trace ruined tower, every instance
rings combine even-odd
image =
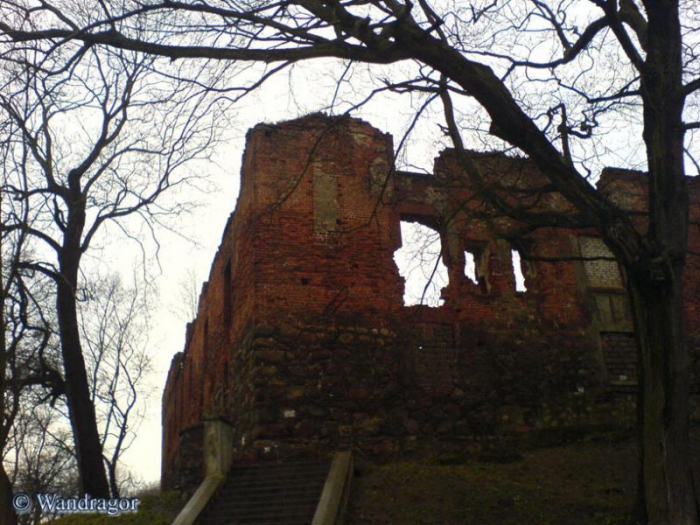
[[[218,420],[230,428],[231,452],[237,462],[325,456],[340,448],[353,448],[358,454],[380,461],[404,454],[456,454],[484,447],[495,435],[533,436],[554,428],[611,423],[625,414],[636,385],[633,331],[622,275],[615,261],[579,259],[610,256],[597,231],[539,227],[522,238],[523,224],[487,212],[450,150],[437,157],[433,176],[394,171],[392,137],[357,119],[313,115],[277,125],[259,124],[248,133],[238,205],[227,224],[207,282],[202,289],[198,316],[187,328],[185,351],[174,356],[163,397],[163,485],[167,487],[195,485],[203,476],[204,421]],[[392,256],[402,245],[400,221],[420,222],[438,231],[449,276],[441,307],[403,306],[404,283]],[[532,197],[531,209],[571,213],[559,194],[530,191],[547,181],[529,160],[502,156],[472,154],[488,179]],[[644,209],[643,174],[607,170],[599,185],[625,209]],[[537,258],[523,264],[528,292],[517,291],[511,257],[516,236]],[[700,267],[690,260],[687,271],[688,317],[700,318]],[[691,344],[697,346],[700,336],[699,322],[689,325]],[[475,280],[464,275],[466,257],[475,260]],[[688,243],[700,253],[700,234],[695,228]],[[700,211],[695,204],[693,219],[699,221]],[[690,191],[700,193],[695,180]]]

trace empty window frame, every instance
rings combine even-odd
[[[488,242],[482,241],[467,241],[465,245],[465,263],[464,274],[471,282],[480,286],[485,291],[487,291],[489,270],[488,266],[489,258],[489,246]]]
[[[209,347],[209,326],[208,319],[207,319],[204,324],[203,333],[203,353],[206,357],[208,355]]]
[[[224,290],[223,291],[223,315],[224,327],[227,334],[230,327],[231,327],[232,319],[232,293],[231,270],[231,260],[229,259],[224,270],[223,283]]]
[[[511,249],[511,256],[512,266],[515,284],[515,288],[516,292],[521,293],[525,293],[527,290],[525,279],[524,264],[520,252],[515,249]]]
[[[401,227],[402,247],[394,253],[394,259],[401,275],[405,279],[404,300],[405,306],[417,305],[421,304],[433,307],[443,306],[444,301],[441,297],[441,290],[448,285],[449,281],[447,269],[442,259],[442,242],[439,232],[431,227],[419,222],[401,221]]]
[[[226,361],[223,368],[223,399],[224,409],[228,408],[229,390],[229,365],[228,361]]]
[[[478,281],[476,269],[476,260],[474,254],[468,251],[465,251],[465,268],[464,272],[466,277],[475,284],[478,284]]]

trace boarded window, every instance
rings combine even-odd
[[[318,234],[324,234],[334,231],[337,226],[338,215],[337,194],[337,178],[335,174],[320,162],[314,163],[313,180],[313,194],[314,232]]]
[[[616,326],[623,324],[631,325],[632,321],[631,313],[629,303],[626,294],[619,292],[612,292],[608,293],[600,292],[595,292],[593,296],[595,307],[599,322],[601,326],[609,330],[613,330]]]
[[[583,236],[579,238],[581,255],[584,259],[584,267],[588,280],[589,286],[599,288],[623,288],[622,278],[619,267],[612,254],[601,238],[597,237],[589,237]]]

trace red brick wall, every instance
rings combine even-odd
[[[535,261],[525,263],[527,293],[516,293],[509,241],[524,226],[488,210],[463,174],[452,151],[443,152],[435,161],[435,177],[393,172],[393,139],[360,120],[315,115],[276,125],[259,125],[250,131],[243,160],[241,192],[236,210],[228,222],[207,283],[202,290],[198,317],[188,329],[184,353],[175,355],[163,396],[163,484],[169,486],[187,483],[185,473],[197,472],[195,449],[203,418],[221,417],[233,424],[238,459],[327,453],[338,446],[353,446],[362,453],[381,458],[416,449],[462,451],[469,436],[590,423],[590,404],[606,382],[605,362],[617,351],[601,343],[601,331],[624,339],[630,331],[623,290],[615,283],[601,287],[593,278],[598,270],[573,259],[556,263]],[[440,231],[451,283],[443,291],[444,307],[403,306],[403,282],[392,256],[401,245],[400,220],[423,221]],[[516,189],[534,211],[570,212],[561,196],[551,192],[529,197],[521,190],[542,187],[547,181],[528,160],[473,154],[486,180]],[[541,257],[575,258],[582,252],[578,236],[596,233],[542,227],[528,235],[530,251]],[[610,170],[600,182],[608,192],[623,191],[625,207],[644,204],[643,175]],[[686,275],[689,321],[700,316],[700,263],[690,256]],[[487,270],[482,287],[464,277],[464,250],[483,249]],[[688,244],[700,253],[700,233],[695,225]],[[699,323],[689,323],[690,337],[697,345]],[[692,213],[696,223],[700,215],[696,198]],[[693,180],[690,187],[697,195],[700,186]],[[501,193],[514,204],[511,190]]]

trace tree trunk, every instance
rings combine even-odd
[[[107,468],[108,470],[109,483],[112,497],[116,498],[120,497],[119,490],[117,482],[116,467],[116,463],[111,461],[110,461]]]
[[[631,278],[628,283],[635,324],[640,364],[638,407],[639,450],[640,466],[637,501],[633,523],[643,525],[696,525],[700,523],[689,454],[689,409],[690,365],[685,336],[682,282],[678,278],[667,286]]]
[[[57,310],[59,331],[65,375],[65,388],[74,440],[82,490],[95,498],[109,498],[110,494],[104,466],[102,451],[94,407],[91,400],[87,374],[81,346],[75,293],[81,252],[79,242],[82,230],[79,211],[78,218],[75,222],[69,219],[64,248],[59,259],[61,275],[57,283]]]
[[[649,218],[646,248],[639,261],[628,266],[628,284],[637,338],[639,366],[638,425],[640,468],[635,523],[657,525],[699,525],[700,519],[691,466],[689,444],[690,362],[685,333],[685,310],[682,278],[685,265],[688,223],[688,196],[683,163],[683,145],[684,137],[682,116],[685,98],[682,92],[682,41],[677,1],[647,2],[647,53],[642,70],[640,85],[644,109],[644,140],[646,145],[649,176]]]
[[[94,407],[91,401],[89,386],[79,335],[76,301],[74,289],[68,282],[62,281],[57,285],[57,301],[58,321],[65,375],[66,393],[72,430],[74,437],[82,490],[95,498],[109,498],[109,490],[103,462],[102,449],[98,432]]]
[[[0,419],[0,453],[0,458],[4,457],[2,453],[6,444],[6,429],[5,412],[7,359],[5,313],[5,283],[0,275]],[[0,459],[0,523],[6,523],[9,525],[14,525],[17,523],[16,514],[12,505],[12,486],[9,478]],[[3,265],[2,251],[0,249],[0,271],[4,274],[5,267]],[[2,199],[2,191],[0,188],[0,203]],[[12,278],[12,276],[8,276],[8,280]]]
[[[11,525],[15,525],[17,522],[17,517],[12,504],[12,499],[13,493],[12,486],[2,463],[0,461],[0,523]]]

